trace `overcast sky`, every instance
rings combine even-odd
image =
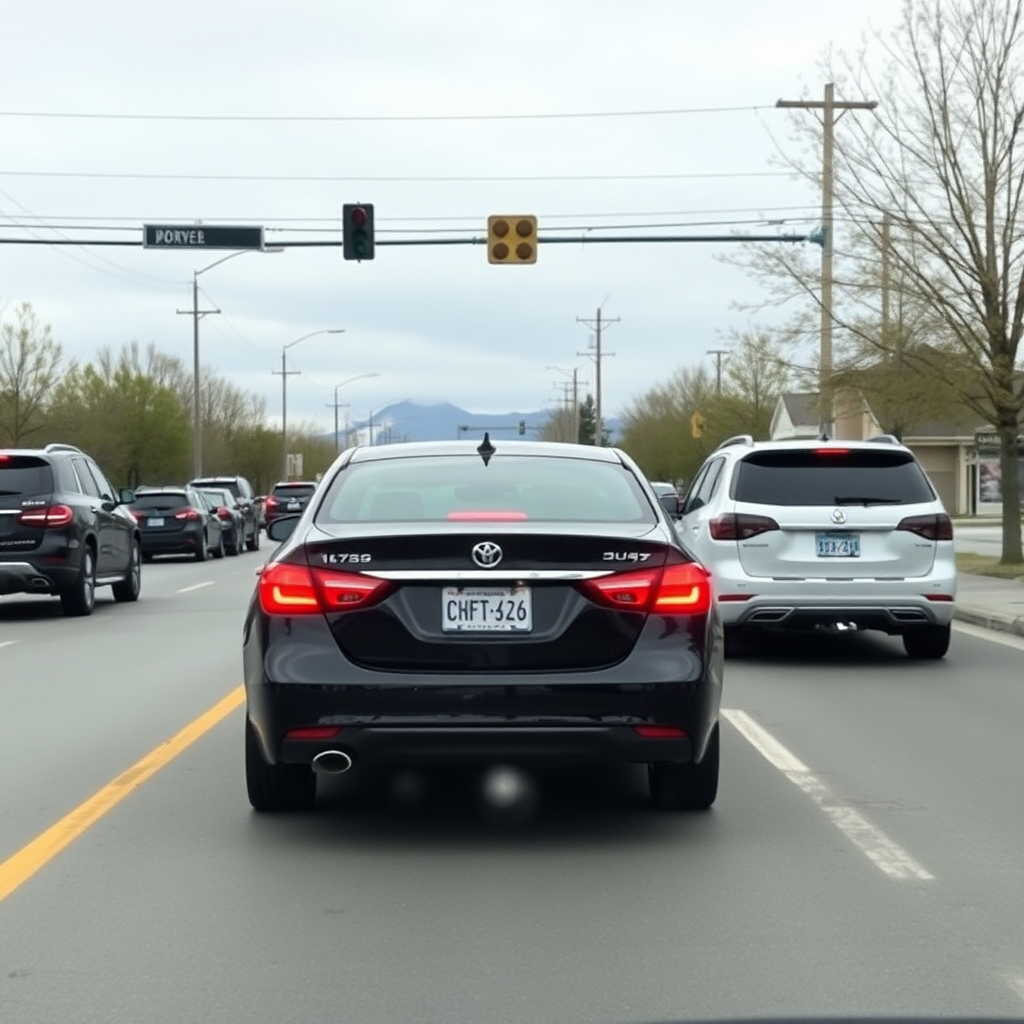
[[[192,280],[199,269],[199,308],[221,310],[200,319],[201,362],[240,387],[266,397],[268,418],[280,422],[282,347],[310,333],[344,327],[345,334],[311,336],[287,351],[288,419],[332,427],[334,387],[356,376],[338,392],[354,420],[396,400],[449,401],[479,413],[537,409],[556,402],[574,367],[593,390],[592,321],[599,306],[610,323],[603,337],[603,407],[610,416],[679,366],[696,366],[751,323],[730,304],[758,297],[754,283],[718,259],[727,244],[542,245],[534,267],[491,266],[483,245],[378,247],[373,262],[345,262],[338,246],[287,247],[292,242],[339,242],[343,202],[374,202],[378,239],[483,238],[488,214],[529,213],[539,217],[541,236],[652,232],[687,234],[806,232],[817,223],[817,191],[780,173],[770,157],[788,143],[787,112],[774,109],[775,100],[822,97],[818,60],[828,46],[853,50],[871,26],[888,30],[899,15],[899,0],[295,0],[5,0],[0,68],[0,238],[141,240],[145,223],[261,225],[278,254],[247,253],[210,268],[224,250],[173,252],[131,247],[0,244],[0,311],[8,321],[15,303],[30,302],[69,355],[89,361],[103,345],[152,344],[192,366]]]

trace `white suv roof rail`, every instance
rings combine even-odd
[[[740,444],[753,447],[754,443],[754,439],[752,435],[748,434],[735,435],[720,442],[715,449],[716,451],[729,446]]]

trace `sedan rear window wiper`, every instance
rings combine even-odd
[[[879,504],[898,504],[902,503],[901,499],[889,497],[857,496],[836,496],[833,501],[837,505],[866,505]]]

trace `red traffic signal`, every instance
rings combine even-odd
[[[372,204],[343,204],[343,259],[348,260],[370,260],[374,258],[374,208]]]

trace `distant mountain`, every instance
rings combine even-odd
[[[475,413],[448,403],[425,405],[409,401],[395,403],[375,412],[371,423],[367,418],[350,423],[347,444],[384,444],[411,441],[454,439],[482,435],[483,431],[489,431],[495,439],[510,438],[538,439],[538,433],[550,416],[549,410],[513,411],[502,413]],[[619,424],[617,420],[611,420],[606,423],[614,438],[618,432]],[[524,433],[519,435],[519,424],[524,424]]]

